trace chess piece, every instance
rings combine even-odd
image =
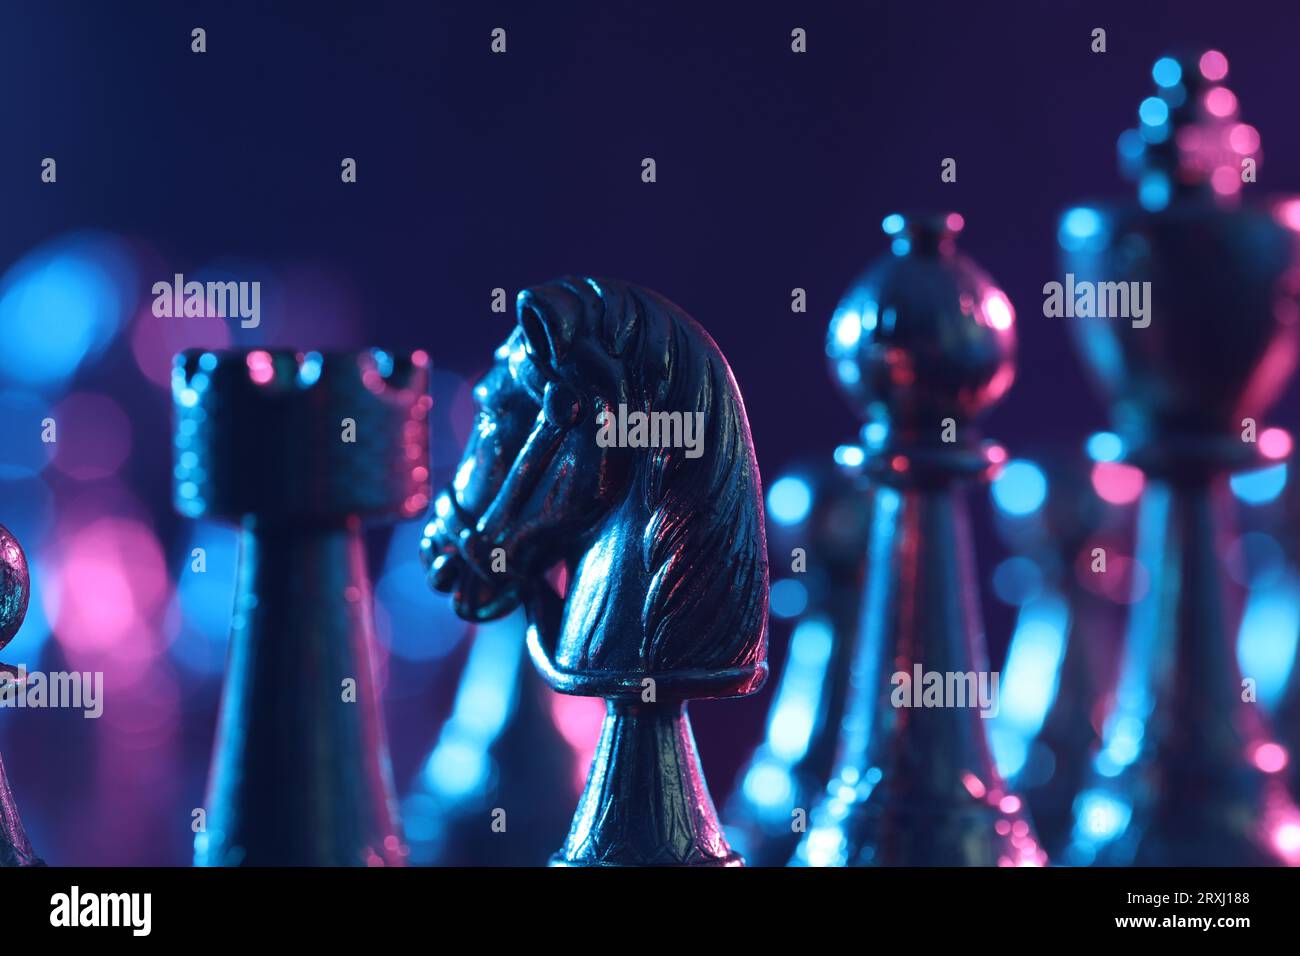
[[[866,581],[851,677],[849,709],[843,723],[835,774],[793,861],[805,865],[1007,865],[1044,862],[1018,798],[1006,790],[991,759],[984,718],[996,710],[996,691],[986,658],[968,517],[958,484],[995,473],[1006,453],[980,440],[973,420],[1007,393],[1014,377],[1014,314],[1009,300],[980,268],[954,248],[962,217],[954,213],[935,217],[888,216],[882,224],[892,239],[892,253],[875,262],[841,301],[832,319],[827,348],[834,378],[864,418],[865,472],[873,482],[872,524],[866,558]]]
[[[1100,724],[1114,680],[1121,610],[1110,587],[1123,579],[1128,564],[1113,544],[1121,539],[1121,510],[1099,497],[1093,481],[1108,481],[1112,461],[1094,461],[1076,450],[1050,449],[1030,461],[1013,462],[992,486],[999,535],[1014,554],[998,569],[999,595],[1017,605],[1017,618],[1001,677],[1002,706],[992,733],[998,768],[1027,805],[1040,843],[1051,859],[1064,851],[1072,829],[1074,799],[1087,783],[1092,758],[1100,739]],[[1111,553],[1105,575],[1098,573],[1098,546]],[[1107,434],[1098,444],[1107,455],[1117,439]]]
[[[773,694],[764,738],[740,774],[738,784],[723,813],[728,837],[751,866],[785,866],[805,829],[807,813],[824,790],[832,772],[838,735],[847,699],[850,661],[862,590],[870,495],[855,470],[863,453],[855,444],[839,447],[835,460],[808,461],[788,470],[769,486],[767,511],[770,564],[790,567],[788,586],[801,589],[806,605],[795,619],[780,679]]]
[[[1147,477],[1139,506],[1136,558],[1146,573],[1135,589],[1113,708],[1107,716],[1091,785],[1079,798],[1068,862],[1119,865],[1248,865],[1300,860],[1295,810],[1279,780],[1276,752],[1237,666],[1236,637],[1241,598],[1221,560],[1231,521],[1227,475],[1259,460],[1254,434],[1294,367],[1297,340],[1294,238],[1268,214],[1236,206],[1244,169],[1258,145],[1258,134],[1237,119],[1235,97],[1222,83],[1228,64],[1220,53],[1208,51],[1198,56],[1164,57],[1153,71],[1159,92],[1142,103],[1140,130],[1120,137],[1121,153],[1138,184],[1138,203],[1073,208],[1063,216],[1059,235],[1064,269],[1076,285],[1118,282],[1109,289],[1149,290],[1144,317],[1078,307],[1071,326],[1079,351],[1108,401],[1129,462]]]
[[[531,666],[526,648],[524,615],[519,610],[505,619],[479,625],[455,696],[452,714],[441,729],[437,743],[423,763],[412,791],[403,802],[403,818],[413,863],[424,865],[534,866],[549,855],[567,831],[581,778],[580,755],[557,720],[556,696]],[[494,828],[493,812],[507,810],[507,828]]]
[[[238,522],[240,546],[228,668],[206,806],[206,828],[196,836],[197,865],[373,865],[402,863],[404,850],[396,816],[386,742],[368,660],[373,636],[372,597],[361,532],[362,520],[415,516],[428,503],[427,355],[396,356],[376,349],[353,354],[190,350],[176,357],[173,378],[175,405],[175,506],[184,515]]]
[[[15,637],[25,616],[30,595],[29,571],[25,554],[15,537],[0,524],[0,651]],[[20,818],[16,802],[6,776],[2,759],[0,759],[0,867],[23,866],[44,866],[43,862],[35,855]],[[17,669],[0,663],[0,694],[6,693],[21,676]]]
[[[500,616],[522,602],[528,614],[528,652],[551,687],[564,693],[606,698],[607,713],[587,783],[563,849],[550,860],[559,866],[740,865],[743,861],[727,844],[704,779],[686,711],[687,700],[745,695],[757,689],[766,677],[767,569],[759,478],[741,397],[724,358],[706,333],[685,313],[655,293],[618,281],[570,277],[527,290],[517,300],[517,326],[474,391],[481,416],[452,487],[437,495],[421,549],[433,587],[452,594],[457,613],[472,620]],[[549,568],[563,566],[563,596],[546,580]]]

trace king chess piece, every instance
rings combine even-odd
[[[26,557],[16,538],[0,524],[0,651],[15,637],[25,616],[30,595],[30,581]],[[20,818],[16,802],[7,779],[2,759],[0,759],[0,867],[39,866],[45,865],[34,853]],[[21,676],[18,669],[0,663],[0,694],[6,693]]]
[[[1078,800],[1068,862],[1149,865],[1250,865],[1300,861],[1296,813],[1280,777],[1279,746],[1269,739],[1260,708],[1238,668],[1236,641],[1242,596],[1224,566],[1231,525],[1227,475],[1259,463],[1265,414],[1295,368],[1299,308],[1296,294],[1294,236],[1268,213],[1239,206],[1240,192],[1250,190],[1259,134],[1238,119],[1236,98],[1226,86],[1227,60],[1215,50],[1196,55],[1161,58],[1152,70],[1157,89],[1139,108],[1140,126],[1120,137],[1120,155],[1139,186],[1137,203],[1078,207],[1063,214],[1059,234],[1064,270],[1081,295],[1099,289],[1095,302],[1075,301],[1071,326],[1081,355],[1110,404],[1114,428],[1124,441],[1126,460],[1146,474],[1138,515],[1136,558],[1139,565],[1114,703],[1106,719],[1089,789]],[[1145,297],[1145,309],[1111,309],[1100,291],[1107,288]]]
[[[760,482],[741,396],[724,358],[707,334],[683,311],[653,292],[619,281],[574,277],[531,288],[518,296],[517,326],[474,391],[480,418],[452,486],[436,496],[422,547],[431,585],[452,595],[456,612],[473,621],[500,616],[522,603],[528,615],[528,650],[549,685],[562,693],[604,697],[608,708],[587,783],[564,846],[550,861],[555,866],[732,866],[744,863],[726,841],[703,775],[686,710],[687,700],[748,695],[765,680],[768,588]],[[552,585],[554,567],[563,567],[563,594]]]
[[[827,348],[833,376],[864,419],[865,471],[873,483],[872,519],[847,713],[842,727],[835,772],[793,862],[813,866],[1039,864],[1045,861],[1017,797],[1008,791],[992,762],[985,718],[996,709],[996,690],[986,657],[968,516],[959,485],[962,480],[989,477],[1006,457],[1001,447],[980,441],[974,418],[1003,397],[1014,381],[1014,314],[1009,300],[983,271],[954,247],[963,220],[956,213],[932,217],[888,216],[883,223],[893,251],[873,264],[841,301],[832,318]]]
[[[773,566],[790,569],[782,581],[773,583],[772,616],[793,616],[784,665],[771,701],[764,738],[739,776],[739,782],[723,812],[729,838],[752,866],[785,866],[805,829],[807,810],[824,791],[834,766],[837,740],[847,698],[850,661],[862,590],[870,495],[858,473],[863,453],[857,445],[843,445],[832,458],[806,462],[784,472],[768,487],[768,552]],[[797,611],[787,608],[789,601],[802,606]]]
[[[196,865],[395,865],[404,860],[379,703],[369,670],[373,632],[372,595],[361,532],[363,519],[410,518],[422,512],[428,503],[428,357],[422,352],[400,357],[379,350],[327,354],[261,350],[218,352],[192,350],[177,356],[173,376],[175,407],[175,506],[184,516],[222,519],[239,524],[240,546],[228,665],[206,805],[206,828],[196,836]]]

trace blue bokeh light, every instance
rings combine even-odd
[[[996,505],[1004,513],[1017,517],[1032,514],[1042,506],[1047,496],[1047,480],[1041,469],[1031,462],[1024,460],[1014,460],[1005,467],[992,486],[992,494]]]
[[[802,478],[794,476],[785,476],[773,483],[768,493],[768,510],[771,517],[778,525],[787,526],[796,525],[805,519],[811,510],[813,502],[812,491],[807,481]]]

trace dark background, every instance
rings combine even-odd
[[[1107,421],[1075,358],[1062,321],[1041,316],[1041,286],[1056,277],[1056,217],[1080,200],[1132,193],[1116,172],[1115,140],[1152,89],[1151,62],[1178,46],[1213,46],[1227,53],[1243,116],[1264,138],[1259,190],[1300,193],[1296,47],[1300,16],[1295,5],[1204,2],[567,4],[503,3],[51,3],[0,5],[0,269],[47,240],[84,228],[103,229],[147,250],[138,294],[146,305],[150,283],[217,262],[242,262],[241,279],[306,270],[320,278],[322,317],[284,294],[264,296],[262,328],[233,331],[233,344],[423,347],[459,381],[480,371],[510,322],[488,309],[494,286],[509,292],[569,272],[621,277],[663,292],[703,323],[729,359],[745,396],[760,466],[768,481],[798,455],[826,455],[858,426],[828,379],[822,347],[837,296],[885,245],[878,224],[892,210],[957,209],[967,218],[961,245],[998,280],[1018,309],[1021,355],[1017,385],[986,426],[1016,454],[1080,440]],[[99,798],[78,768],[89,745],[54,715],[0,714],[6,758],[34,839],[54,862],[187,862],[188,809],[167,838],[150,837],[164,824],[142,817],[135,845],[128,834],[83,846],[67,816]],[[169,562],[182,561],[185,523],[169,513],[169,401],[164,391],[141,392],[129,349],[111,347],[78,381],[120,399],[134,420],[135,444],[123,478],[148,506]],[[420,689],[388,702],[398,786],[408,779],[447,710],[458,657],[453,652],[406,675]],[[695,707],[703,757],[719,803],[758,731],[767,698]],[[181,681],[183,725],[176,741],[176,806],[198,806],[219,683]],[[461,441],[435,436],[435,479],[445,474]],[[1300,425],[1294,386],[1275,412],[1275,424]],[[39,182],[42,157],[58,158],[58,184]],[[508,30],[508,54],[489,53],[491,29]],[[992,615],[989,636],[996,653],[1005,640],[1005,620]],[[342,157],[358,160],[358,183],[340,183]],[[190,29],[207,29],[207,54],[190,53]],[[942,158],[957,158],[958,182],[940,183]],[[790,313],[794,286],[808,290],[808,313]],[[790,30],[807,29],[808,53],[791,53]],[[1090,52],[1092,28],[1107,29],[1107,53]],[[656,159],[658,182],[641,183],[642,158]]]

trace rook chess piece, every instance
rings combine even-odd
[[[686,711],[687,700],[744,695],[758,689],[766,675],[767,569],[759,478],[741,397],[724,358],[707,334],[681,310],[653,292],[615,281],[571,277],[528,290],[519,296],[517,327],[474,392],[481,416],[452,487],[437,495],[422,547],[432,586],[452,593],[456,612],[473,620],[499,616],[522,602],[529,616],[528,645],[533,661],[551,686],[560,692],[606,698],[607,713],[586,787],[563,848],[550,862],[560,866],[739,865],[744,861],[727,844],[703,775]],[[563,595],[548,582],[548,571],[561,567]]]
[[[368,659],[373,635],[371,588],[361,534],[361,520],[413,517],[428,504],[427,355],[397,356],[375,349],[355,354],[193,350],[177,356],[173,376],[175,407],[175,505],[182,514],[238,522],[240,549],[228,668],[206,808],[206,830],[196,837],[197,865],[400,865],[405,852],[397,822],[386,743]]]
[[[1076,820],[1067,862],[1115,865],[1247,865],[1300,861],[1295,835],[1300,822],[1279,778],[1278,745],[1269,741],[1258,703],[1248,702],[1235,651],[1241,597],[1222,564],[1230,525],[1227,475],[1259,461],[1254,435],[1294,367],[1300,307],[1296,296],[1294,237],[1267,213],[1236,207],[1244,163],[1258,147],[1258,135],[1238,120],[1235,97],[1223,84],[1228,62],[1216,51],[1160,59],[1152,72],[1158,89],[1139,109],[1140,129],[1121,136],[1120,153],[1138,184],[1138,203],[1076,208],[1064,213],[1059,233],[1065,271],[1080,282],[1150,291],[1142,318],[1078,309],[1072,327],[1080,353],[1106,396],[1129,462],[1144,470],[1147,479],[1139,505],[1136,557],[1147,579],[1131,610],[1113,707],[1107,716],[1090,786],[1076,801]]]
[[[874,484],[866,579],[851,677],[849,708],[842,727],[836,771],[794,858],[805,865],[1007,865],[1045,862],[1016,796],[1007,791],[992,761],[984,719],[996,707],[996,689],[987,663],[968,518],[958,482],[992,475],[1006,456],[1000,447],[980,441],[974,418],[1003,397],[1014,379],[1014,316],[1010,302],[981,269],[954,248],[963,219],[955,213],[934,217],[888,216],[882,226],[892,238],[892,253],[872,265],[840,303],[832,319],[827,349],[835,379],[864,418],[865,471]]]

